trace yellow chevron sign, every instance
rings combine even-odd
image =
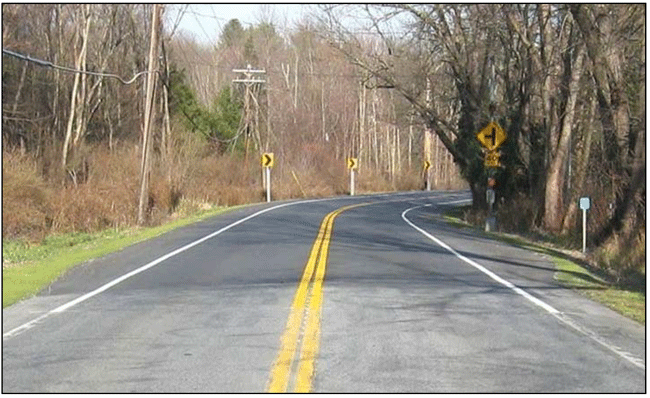
[[[267,168],[273,167],[274,163],[274,154],[272,153],[265,153],[262,155],[261,162],[263,167],[269,167]]]
[[[348,157],[347,162],[348,169],[353,170],[359,169],[358,168],[358,159],[356,158],[349,158]]]

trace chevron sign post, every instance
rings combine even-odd
[[[261,163],[265,170],[266,188],[266,192],[267,202],[271,202],[271,175],[270,171],[274,164],[274,153],[264,153],[261,158]]]
[[[355,173],[356,172],[354,171],[358,169],[358,159],[356,158],[348,158],[347,160],[347,164],[348,168],[350,171],[350,196],[354,196]]]

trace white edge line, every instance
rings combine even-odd
[[[495,274],[479,264],[455,251],[454,249],[416,225],[406,218],[406,214],[410,211],[418,208],[432,206],[428,203],[427,205],[414,207],[406,210],[402,213],[402,217],[405,222],[428,238],[447,250],[463,261],[476,268],[498,282],[506,286],[547,311],[562,323],[585,335],[602,346],[608,349],[637,367],[645,370],[645,364],[643,360],[604,341],[593,332],[576,324],[565,316],[558,310],[541,300],[531,295],[522,289]],[[452,204],[456,202],[448,202],[440,204]],[[464,201],[455,201],[459,203]]]
[[[89,299],[132,277],[153,267],[168,259],[189,249],[230,229],[244,222],[267,212],[284,207],[301,204],[340,199],[357,199],[363,197],[381,197],[394,195],[396,194],[381,194],[379,195],[364,195],[333,198],[314,199],[294,202],[285,203],[264,209],[228,225],[206,236],[162,256],[99,287],[73,300],[59,306],[30,321],[15,328],[3,334],[3,340],[19,334],[31,328],[44,319],[51,315],[61,313],[76,305]],[[405,195],[415,193],[413,192],[396,193],[399,195]]]
[[[406,210],[402,213],[402,219],[412,227],[417,230],[428,238],[453,254],[460,259],[484,273],[494,280],[511,289],[524,297],[530,301],[544,309],[551,314],[556,314],[560,312],[541,300],[540,300],[508,281],[500,277],[474,261],[462,255],[440,240],[414,224],[406,218],[406,214],[410,211],[414,209],[427,206],[425,205],[411,208]]]
[[[31,328],[37,323],[53,314],[61,313],[74,306],[93,297],[118,284],[142,272],[159,264],[164,261],[193,247],[226,231],[248,220],[270,211],[280,208],[292,205],[309,203],[328,199],[315,199],[304,201],[287,203],[264,209],[230,224],[212,233],[158,258],[105,284],[98,288],[81,296],[58,307],[34,319],[3,334],[3,339],[11,337]]]
[[[472,199],[463,199],[461,200],[450,201],[448,202],[439,203],[436,205],[445,205],[456,204],[467,203],[471,203],[472,201]],[[428,205],[423,206],[426,207],[430,205]]]

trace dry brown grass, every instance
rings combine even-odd
[[[24,236],[30,239],[37,239],[43,237],[43,233],[51,226],[51,207],[50,200],[53,194],[38,172],[37,162],[29,156],[22,155],[17,152],[4,153],[2,160],[2,210],[3,218],[2,229],[3,237],[8,238]]]
[[[51,200],[51,206],[53,223],[52,230],[56,232],[75,232],[82,231],[86,232],[95,231],[110,227],[122,227],[132,225],[135,221],[139,182],[138,176],[139,170],[139,156],[137,148],[126,148],[110,152],[106,148],[98,147],[93,149],[88,159],[89,165],[89,176],[86,182],[78,185],[68,184],[50,187],[53,193]]]
[[[646,280],[646,251],[645,230],[639,230],[637,234],[628,237],[624,237],[619,234],[615,234],[603,245],[595,250],[591,257],[595,263],[612,277],[617,284],[645,292]]]
[[[84,147],[83,157],[88,166],[87,180],[74,184],[56,169],[58,162],[54,152],[38,160],[18,153],[5,151],[3,158],[3,237],[10,239],[19,237],[38,240],[51,233],[92,232],[108,228],[118,228],[136,225],[139,192],[140,150],[136,144],[125,143],[112,151],[102,145]],[[166,162],[154,151],[147,211],[147,225],[157,225],[172,217],[211,205],[228,206],[265,201],[265,192],[262,187],[262,171],[257,154],[251,151],[246,162],[241,153],[227,153],[222,155],[195,137],[187,136],[174,142],[174,155]],[[334,152],[325,146],[309,145],[299,151],[294,151],[290,159],[285,159],[277,152],[275,165],[272,171],[272,200],[324,197],[349,194],[349,174],[344,159],[336,159]],[[356,193],[365,193],[420,189],[421,179],[416,173],[404,173],[391,179],[387,172],[375,172],[368,167],[362,167],[356,174]]]
[[[520,195],[507,203],[499,203],[497,210],[497,216],[498,224],[503,226],[504,231],[526,234],[530,233],[533,223],[533,218],[536,213],[536,205],[531,198],[524,195]]]

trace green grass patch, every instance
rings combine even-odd
[[[606,282],[601,280],[593,281],[594,276],[578,265],[565,259],[554,257],[554,261],[558,270],[558,272],[555,277],[563,286],[576,289],[586,296],[593,300],[601,303],[621,314],[637,321],[641,323],[645,323],[645,294],[642,292],[631,291],[611,285]]]
[[[555,280],[561,285],[574,290],[597,302],[602,304],[619,313],[640,323],[645,323],[645,292],[630,291],[607,282],[604,278],[590,271],[575,262],[580,260],[575,259],[553,246],[556,241],[552,239],[539,242],[533,242],[523,237],[509,234],[486,232],[464,221],[460,217],[462,213],[457,209],[452,213],[444,214],[445,221],[452,225],[472,228],[494,239],[516,246],[547,255],[553,262],[557,271],[554,276]]]
[[[47,237],[40,243],[29,243],[22,241],[3,241],[2,304],[4,308],[35,294],[58,278],[66,271],[74,266],[94,258],[98,258],[132,245],[152,238],[180,227],[232,210],[241,206],[227,208],[222,207],[204,210],[184,218],[175,220],[159,226],[148,228],[110,229],[95,233],[74,233]]]

